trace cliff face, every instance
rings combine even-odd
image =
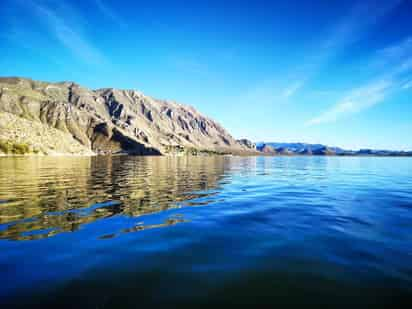
[[[247,139],[241,139],[237,140],[237,142],[248,149],[256,151],[256,144],[253,142]]]
[[[202,115],[193,108],[172,102],[153,99],[135,90],[119,90],[110,88],[106,89],[90,90],[71,82],[53,83],[42,82],[19,78],[0,78],[0,113],[11,114],[18,119],[24,119],[25,124],[34,123],[38,130],[47,130],[53,128],[64,133],[58,139],[70,139],[69,144],[77,143],[76,147],[97,153],[114,153],[123,152],[133,154],[164,154],[179,149],[197,149],[222,152],[240,152],[250,150],[244,145],[238,142],[222,127],[212,120]],[[33,143],[42,143],[28,132],[26,139],[22,137],[21,131],[2,125],[0,139],[16,137],[19,142],[28,143],[31,148]],[[49,145],[39,149],[44,153],[50,153],[50,148],[56,148],[51,138]]]

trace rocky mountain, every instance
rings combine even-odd
[[[375,156],[412,156],[412,151],[404,151],[388,150],[384,150],[366,149],[361,149],[357,151],[347,151],[349,155],[350,153],[360,156],[364,155],[366,156],[370,155]]]
[[[89,154],[125,153],[143,155],[157,155],[171,153],[181,153],[193,149],[207,152],[232,153],[244,153],[255,149],[242,142],[238,142],[219,124],[196,111],[193,107],[183,105],[172,101],[158,100],[134,90],[122,90],[110,88],[91,90],[72,82],[49,83],[23,78],[0,78],[0,151],[6,152],[24,144],[30,151],[48,154],[58,153]]]
[[[268,153],[268,146],[272,149],[273,154],[292,155],[333,155],[342,152],[343,150],[339,148],[335,147],[330,147],[320,144],[293,143],[279,143],[272,142],[268,143],[258,143],[257,148],[259,150]]]
[[[256,150],[256,144],[253,142],[247,139],[240,139],[238,140],[237,141],[237,142],[248,149],[252,150]]]
[[[257,146],[257,150],[263,153],[271,154],[275,154],[277,153],[275,149],[272,146],[265,144],[263,145],[262,145],[258,147]]]
[[[330,147],[325,145],[319,144],[297,143],[291,143],[261,142],[257,144],[256,149],[261,152],[266,154],[295,155],[329,155],[352,156],[365,156],[369,155],[376,156],[412,156],[412,151],[403,151],[381,150],[363,149],[355,151],[356,150],[347,150],[337,147]]]
[[[270,142],[266,143],[258,143],[258,148],[264,145],[270,145],[273,149],[287,151],[291,153],[298,154],[321,154],[336,153],[340,153],[344,151],[344,150],[338,147],[330,147],[325,145],[319,144],[297,143],[283,143]]]

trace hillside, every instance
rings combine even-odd
[[[122,90],[110,88],[91,90],[72,82],[49,83],[22,78],[0,78],[0,112],[3,125],[0,129],[0,143],[17,143],[26,145],[32,151],[48,154],[61,153],[81,154],[92,153],[103,154],[124,153],[140,155],[154,155],[200,151],[216,153],[241,153],[255,150],[237,141],[220,125],[211,119],[201,114],[192,107],[169,101],[155,99],[134,90]],[[8,117],[13,119],[13,125],[6,125]]]
[[[343,149],[339,147],[332,147],[325,145],[319,144],[297,143],[290,143],[268,142],[261,142],[256,144],[256,149],[261,152],[266,154],[279,155],[327,155],[332,156],[336,155],[341,156],[406,156],[412,156],[412,151],[379,150],[367,149],[353,150],[349,150]]]

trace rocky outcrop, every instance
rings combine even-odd
[[[336,155],[336,152],[332,149],[326,146],[321,146],[323,147],[320,147],[311,151],[313,155]]]
[[[47,155],[60,154],[91,155],[95,154],[91,150],[77,141],[69,134],[43,124],[37,121],[32,121],[16,116],[12,114],[11,113],[0,113],[0,153],[9,154],[49,154]]]
[[[270,142],[266,143],[258,143],[256,149],[261,152],[266,154],[289,155],[306,155],[329,156],[412,156],[412,151],[379,150],[367,149],[362,149],[357,151],[351,150],[346,150],[339,147],[330,147],[325,145],[319,144],[297,143],[285,143]]]
[[[21,78],[0,78],[0,113],[7,113],[19,118],[24,125],[29,124],[33,126],[44,126],[41,130],[57,130],[64,134],[59,137],[70,142],[74,141],[89,152],[100,153],[124,153],[144,155],[164,154],[175,148],[184,149],[194,149],[237,153],[250,150],[248,146],[235,140],[224,128],[209,118],[202,115],[192,107],[170,101],[158,100],[152,98],[134,90],[121,90],[109,88],[95,90],[91,90],[71,82],[52,83],[42,82]],[[21,136],[21,131],[15,131],[14,135]],[[34,143],[42,143],[42,140],[33,139]],[[47,146],[45,152],[51,149]]]
[[[236,141],[238,142],[238,143],[243,146],[250,150],[256,150],[256,144],[251,141],[247,139],[240,139]]]
[[[324,145],[318,144],[293,143],[260,143],[257,147],[258,150],[262,152],[267,154],[290,155],[332,155],[341,154],[339,153],[344,150],[336,147],[329,147]]]
[[[271,146],[265,144],[258,148],[258,149],[260,152],[268,154],[276,154],[276,150]]]

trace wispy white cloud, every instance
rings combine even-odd
[[[286,98],[288,98],[295,94],[302,86],[304,82],[302,81],[294,81],[294,82],[285,88],[281,94],[281,97]]]
[[[403,84],[402,89],[406,89],[404,90],[408,89],[411,89],[412,87],[412,80],[409,81]]]
[[[40,23],[44,24],[49,34],[56,39],[73,54],[87,63],[92,65],[103,64],[107,62],[102,52],[90,41],[86,37],[74,24],[69,21],[64,10],[58,9],[57,5],[52,8],[47,6],[44,2],[31,1],[27,1],[28,7],[33,13],[33,17]],[[64,4],[67,8],[68,5],[62,1],[60,4]],[[82,19],[78,14],[75,19]],[[71,7],[71,14],[75,14],[73,9]]]
[[[276,80],[267,80],[255,86],[247,89],[240,96],[236,97],[235,101],[240,102],[255,102],[258,104],[270,105],[279,104],[286,104],[291,96],[292,96],[299,90],[303,83],[302,81],[284,82],[282,83]],[[288,84],[285,87],[284,84]]]
[[[294,96],[299,94],[316,74],[333,58],[344,50],[350,45],[362,38],[370,29],[387,15],[392,10],[399,5],[402,0],[389,0],[384,2],[376,0],[371,0],[367,1],[363,1],[354,6],[349,13],[340,20],[324,38],[317,41],[312,48],[306,48],[305,56],[299,64],[290,70],[290,77],[286,78],[287,82],[273,78],[261,81],[248,89],[240,96],[255,101],[263,101],[267,103],[278,104],[283,104],[292,100]]]
[[[403,89],[407,89],[412,86],[412,81],[405,83],[405,77],[409,77],[412,73],[412,39],[408,38],[398,43],[378,52],[376,57],[381,58],[382,63],[386,64],[385,70],[376,78],[373,79],[362,86],[348,91],[344,97],[331,107],[317,116],[306,122],[308,126],[334,122],[347,115],[357,113],[384,101],[387,98],[398,90]]]
[[[351,9],[349,13],[338,22],[324,38],[317,41],[312,48],[306,49],[305,56],[302,61],[295,68],[291,70],[292,74],[295,78],[290,79],[290,83],[282,89],[276,88],[269,89],[265,92],[274,91],[281,91],[277,98],[290,98],[302,90],[305,86],[330,60],[343,51],[350,45],[359,40],[370,31],[372,27],[378,23],[403,1],[401,0],[388,0],[384,2],[377,0],[369,0],[360,2]],[[258,85],[257,88],[261,89],[262,85]],[[262,84],[268,84],[264,81]]]
[[[370,107],[383,101],[393,86],[393,82],[389,80],[378,80],[353,90],[349,94],[336,104],[318,116],[309,120],[306,125],[310,126],[325,123],[335,122],[339,118],[346,114],[356,113]]]
[[[320,44],[321,52],[326,53],[321,56],[332,55],[340,51],[348,45],[357,41],[363,37],[371,28],[377,24],[402,2],[404,0],[389,0],[385,1],[375,0],[367,0],[363,1],[359,1],[355,6],[354,5],[348,14],[338,22],[336,26],[332,29],[328,37]]]
[[[401,42],[395,45],[389,46],[379,51],[378,52],[378,56],[382,58],[387,62],[395,60],[395,61],[406,56],[410,55],[410,51],[412,50],[412,38],[410,37],[407,38]]]
[[[127,28],[127,25],[125,21],[109,6],[103,1],[105,0],[94,0],[95,3],[97,8],[101,11],[101,13],[118,25],[120,27],[124,29],[125,28]]]

